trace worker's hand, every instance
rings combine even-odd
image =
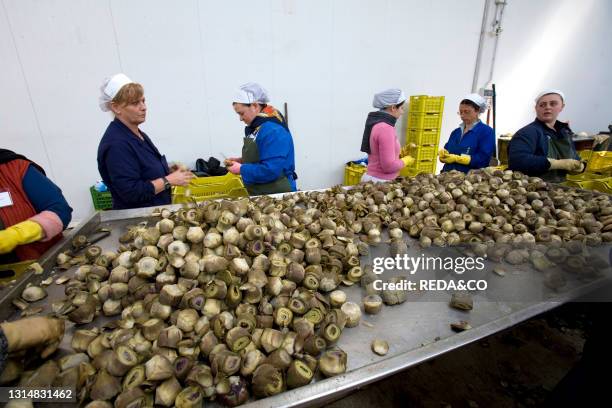
[[[449,163],[448,158],[450,156],[449,152],[445,149],[441,149],[438,153],[439,158],[441,162],[445,163]]]
[[[44,237],[44,233],[41,225],[36,222],[29,220],[27,220],[0,231],[0,254],[4,254],[12,252],[17,246],[27,244],[38,241]]]
[[[584,172],[587,165],[587,163],[582,161],[579,161],[579,165],[574,169],[573,170],[569,170],[569,172],[577,174]]]
[[[551,170],[565,170],[571,172],[575,172],[579,171],[582,167],[582,163],[578,160],[572,159],[550,159],[549,157],[550,167]]]
[[[411,151],[417,148],[417,145],[413,143],[411,143],[402,147],[400,151],[400,158],[402,157],[409,156]]]
[[[35,348],[42,348],[41,357],[45,358],[54,352],[59,345],[63,337],[65,327],[64,320],[60,319],[44,317],[33,317],[10,322],[5,322],[0,325],[7,339],[9,353]]]
[[[179,162],[175,162],[177,163],[172,163],[169,167],[171,173],[176,171],[178,170],[189,171],[189,169],[183,164]]]
[[[229,172],[233,174],[238,175],[240,174],[241,164],[240,162],[234,161],[228,166],[226,166]]]
[[[459,156],[454,154],[447,154],[441,161],[445,163],[450,164],[457,162]]]
[[[180,169],[173,172],[166,177],[170,184],[174,186],[183,186],[188,185],[191,180],[194,176],[190,171],[182,170]]]
[[[224,161],[224,163],[226,167],[230,167],[234,162],[237,162],[242,164],[242,158],[240,157],[229,157],[231,158],[226,158]]]
[[[415,159],[411,156],[405,156],[400,158],[404,164],[404,167],[408,167],[415,163]]]
[[[610,137],[610,135],[606,134],[599,134],[594,136],[593,145],[593,146],[601,144],[608,140]]]
[[[457,155],[457,156],[455,160],[456,163],[467,166],[470,164],[471,160],[471,156],[466,154]]]

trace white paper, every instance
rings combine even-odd
[[[13,202],[11,198],[10,192],[6,191],[4,192],[0,192],[0,208],[11,206],[13,205]]]

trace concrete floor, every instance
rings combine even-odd
[[[590,323],[586,314],[585,304],[577,303],[566,305],[483,340],[479,341],[370,385],[326,406],[332,408],[381,407],[472,408],[481,407],[510,408],[542,406],[550,392],[579,359],[585,339],[585,330]]]

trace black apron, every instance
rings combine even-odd
[[[551,159],[574,159],[571,139],[570,141],[568,136],[561,139],[550,137],[548,139],[548,153],[547,157]],[[566,181],[567,170],[550,170],[541,177],[544,180],[551,183],[561,183]]]
[[[288,192],[292,191],[289,181],[286,175],[282,174],[277,180],[269,183],[259,184],[252,184],[244,185],[251,196]],[[242,160],[243,164],[254,163],[259,163],[259,152],[254,138],[248,137],[244,137],[242,152]]]

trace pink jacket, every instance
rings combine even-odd
[[[368,156],[368,163],[367,174],[377,178],[388,180],[392,180],[398,176],[400,169],[404,168],[404,163],[399,158],[401,147],[396,135],[395,128],[385,122],[380,122],[373,126],[370,137],[370,148],[371,152]]]

